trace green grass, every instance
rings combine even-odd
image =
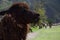
[[[37,36],[33,39],[31,40],[60,40],[60,26],[56,26],[56,27],[46,29],[44,28],[39,30],[38,32],[39,32]]]
[[[35,32],[39,30],[39,28],[37,27],[33,27],[35,28],[31,27],[32,31]]]

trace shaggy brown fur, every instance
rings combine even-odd
[[[4,17],[1,21],[0,26],[0,40],[26,40],[26,38],[29,28],[29,23],[34,23],[38,21],[39,19],[39,14],[36,14],[36,13],[29,10],[29,6],[25,3],[16,3],[12,5],[5,13],[6,13]]]

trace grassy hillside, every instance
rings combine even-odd
[[[31,40],[60,40],[60,26],[56,26],[52,28],[44,29],[44,28],[39,30],[38,32],[39,32],[37,36],[33,39]]]

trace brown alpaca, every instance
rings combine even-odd
[[[5,15],[1,21],[0,24],[0,40],[26,40],[26,38],[29,28],[29,23],[34,23],[38,22],[39,18],[39,14],[37,14],[34,12],[30,11],[29,6],[25,3],[17,3],[13,4],[7,11],[6,9],[6,12],[4,13]]]

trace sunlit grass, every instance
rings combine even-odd
[[[31,40],[60,40],[60,26],[55,26],[57,27],[49,28],[47,29],[43,28],[38,31],[39,32],[37,36],[33,39]]]
[[[39,30],[39,28],[34,26],[35,27],[31,27],[32,31],[35,32]]]

